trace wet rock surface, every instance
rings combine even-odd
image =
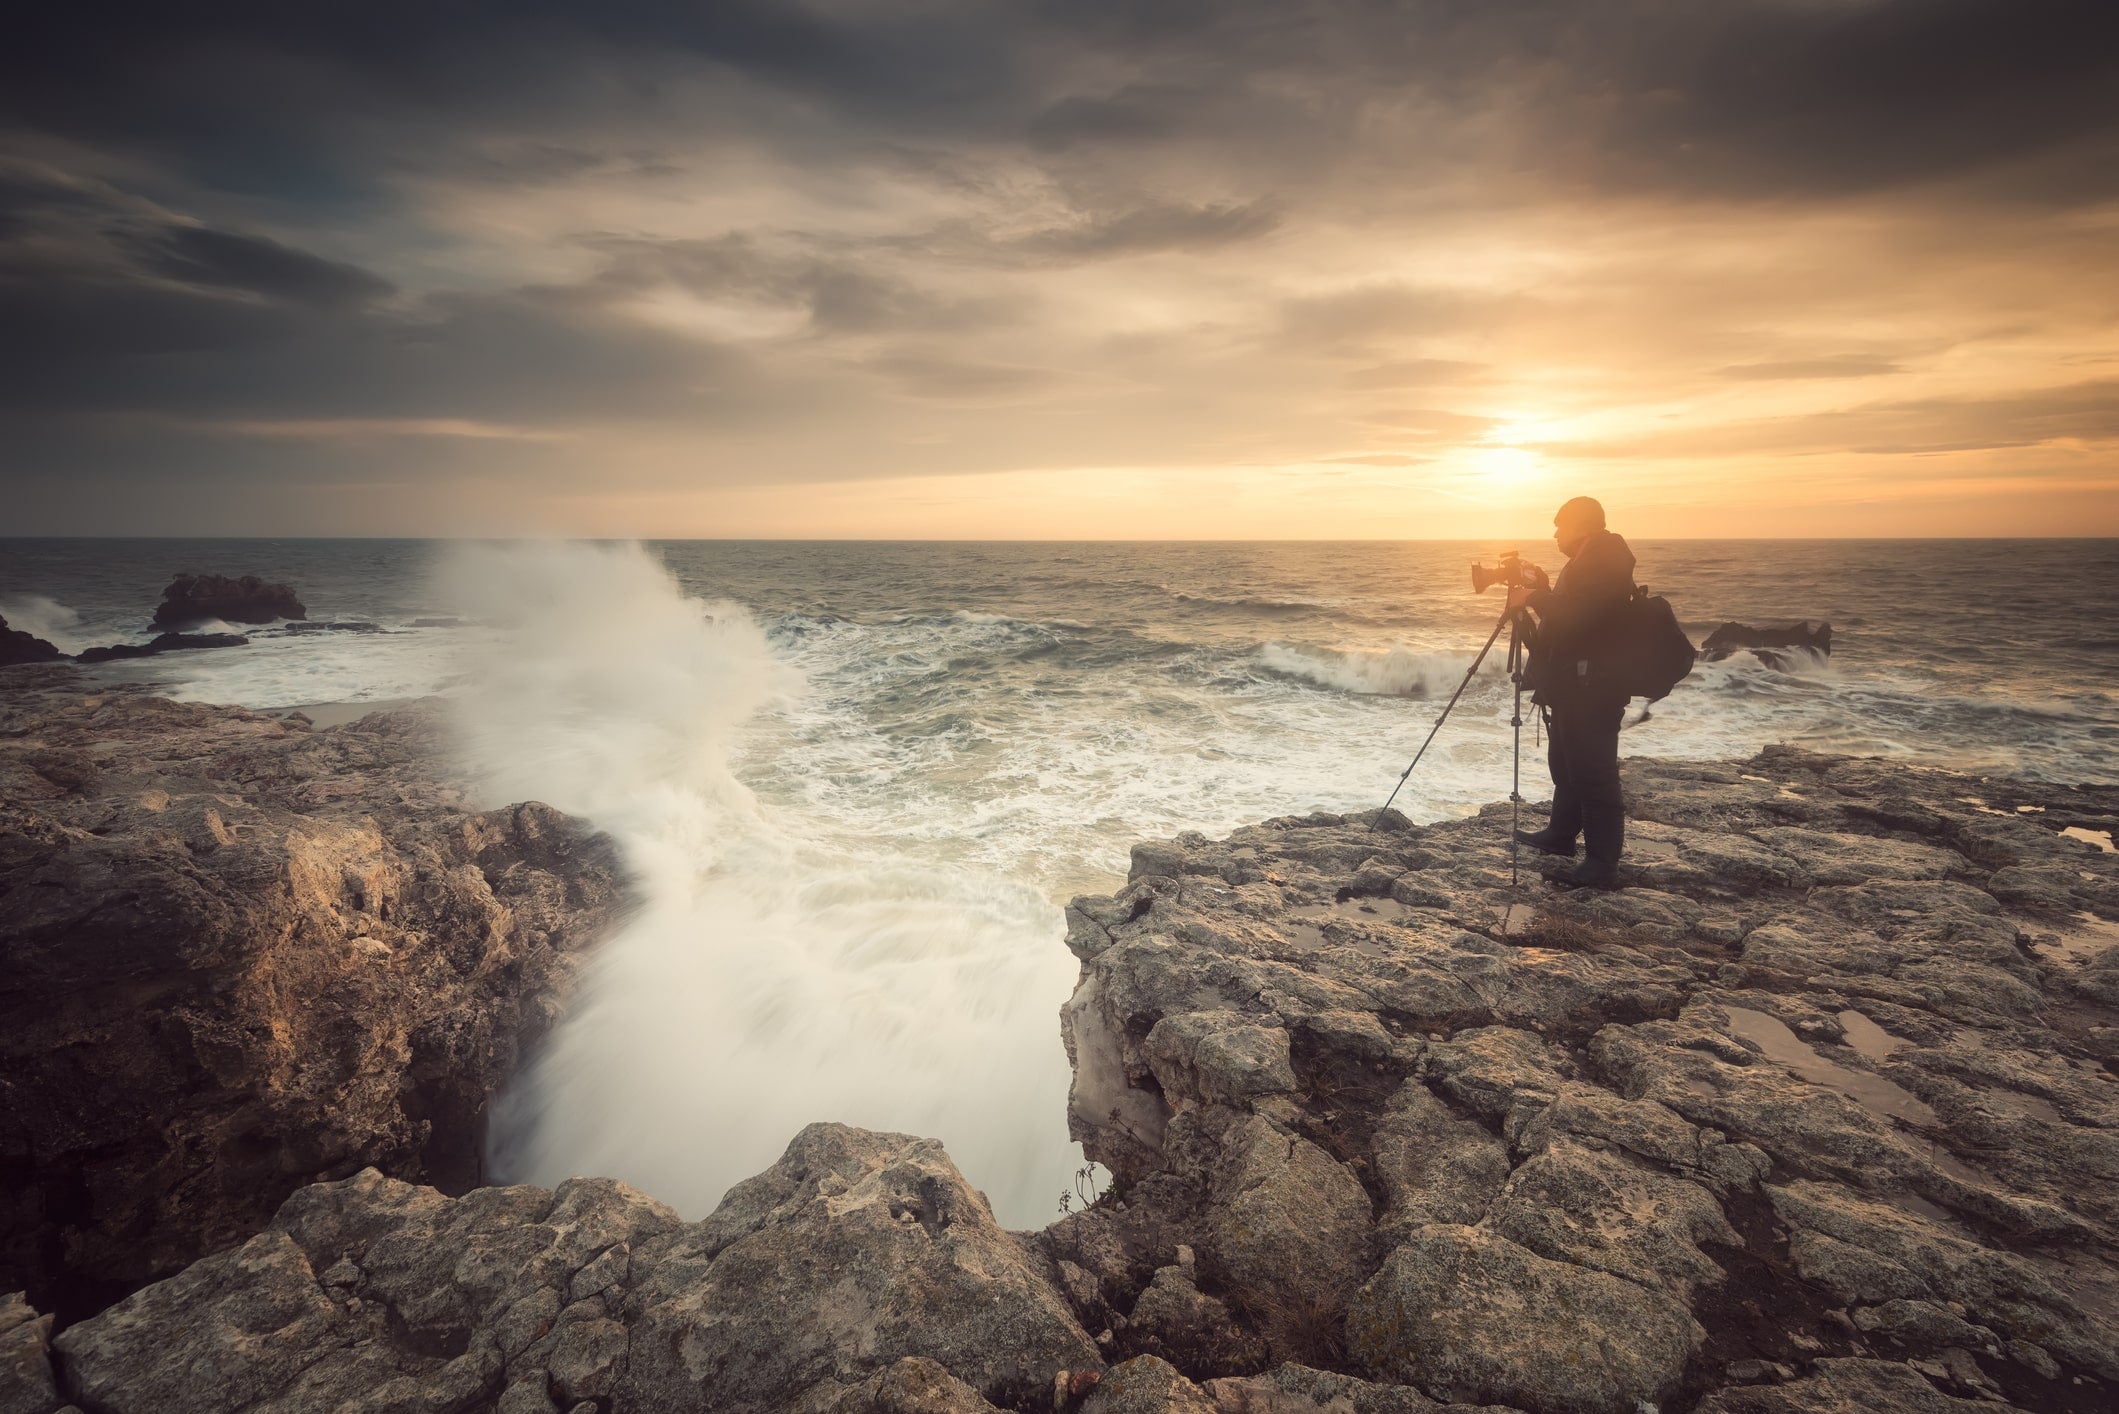
[[[9,627],[4,617],[0,617],[0,666],[58,661],[64,656],[55,645],[25,631]]]
[[[137,691],[81,692],[71,669],[11,669],[0,694],[0,1221],[0,1291],[24,1286],[41,1306],[75,1318],[210,1251],[251,1237],[295,1188],[373,1165],[460,1191],[478,1181],[484,1104],[549,1021],[589,947],[623,904],[618,863],[606,840],[541,804],[474,811],[439,763],[440,718],[432,709],[384,713],[328,732],[231,708],[175,703]]]
[[[1734,622],[1723,622],[1701,644],[1700,653],[1703,660],[1709,662],[1721,661],[1740,651],[1750,651],[1759,662],[1778,671],[1788,668],[1800,655],[1788,650],[1798,650],[1814,660],[1828,657],[1831,651],[1832,627],[1828,622],[1814,626],[1807,622],[1778,627],[1759,628]]]
[[[87,648],[76,656],[79,662],[90,664],[155,656],[166,652],[246,646],[250,640],[242,635],[226,633],[190,633],[169,632],[158,635],[147,644],[125,644]]]
[[[444,1195],[368,1174],[299,1190],[264,1230],[56,1336],[25,1315],[24,1350],[49,1360],[52,1398],[97,1409],[758,1410],[972,1414],[998,1409],[1138,1414],[1401,1414],[1447,1408],[1562,1414],[1823,1414],[1827,1411],[2107,1411],[2119,1403],[2119,1009],[2119,861],[2093,841],[2119,818],[2119,791],[1979,779],[1775,748],[1744,764],[1626,763],[1632,839],[1616,892],[1509,883],[1505,807],[1434,826],[1322,814],[1138,847],[1125,888],[1067,911],[1082,978],[1061,1019],[1075,1075],[1071,1123],[1112,1179],[1097,1201],[1035,1234],[1004,1233],[934,1141],[816,1124],[698,1224],[606,1180]],[[244,1391],[239,1405],[198,1403],[205,1388]]]

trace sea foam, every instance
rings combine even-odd
[[[1384,651],[1322,649],[1273,642],[1263,645],[1258,661],[1269,670],[1331,688],[1362,694],[1424,697],[1447,695],[1463,677],[1471,662],[1471,654],[1418,651],[1401,644]]]

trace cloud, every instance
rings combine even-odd
[[[2105,443],[2119,441],[2119,380],[2101,380],[1987,396],[1934,397],[1879,401],[1854,407],[1780,417],[1747,419],[1613,439],[1540,443],[1539,452],[1552,456],[1603,458],[1707,458],[1763,454],[1804,455],[1839,453],[1863,456],[1902,456],[2029,447],[2058,443]]]
[[[1115,213],[1093,215],[1078,222],[1020,237],[1011,243],[1016,249],[1062,259],[1091,259],[1175,251],[1201,251],[1256,240],[1280,226],[1282,215],[1266,200],[1236,204],[1191,205],[1153,202]]]
[[[1881,356],[1852,354],[1729,365],[1717,370],[1720,377],[1743,381],[1784,381],[1876,377],[1902,371],[1902,364]]]
[[[170,225],[148,234],[120,237],[133,248],[141,271],[191,285],[246,292],[272,299],[326,308],[349,307],[381,299],[394,292],[392,283],[354,265],[325,259],[270,239],[198,226]]]
[[[882,374],[916,397],[944,400],[1015,398],[1046,388],[1061,380],[1051,370],[957,359],[935,354],[900,351],[865,360],[861,366]]]
[[[2119,264],[2107,236],[2119,175],[2119,9],[2105,0],[1733,0],[1707,5],[1658,0],[1245,0],[811,3],[753,0],[697,5],[378,1],[358,7],[44,7],[1,51],[0,340],[0,433],[21,476],[134,461],[165,474],[172,499],[236,466],[336,482],[418,465],[434,480],[579,471],[613,487],[1095,466],[1270,465],[1350,446],[1349,465],[1437,464],[1438,485],[1503,422],[1550,431],[1539,456],[1932,458],[1940,448],[2108,446],[2096,385],[2071,383],[2119,344]]]

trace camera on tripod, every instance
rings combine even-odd
[[[1527,565],[1521,561],[1519,552],[1509,551],[1500,555],[1500,563],[1491,569],[1476,563],[1470,568],[1474,593],[1481,593],[1496,584],[1512,587],[1536,587],[1546,582],[1543,572],[1536,565]]]

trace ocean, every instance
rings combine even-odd
[[[1495,621],[1500,594],[1473,595],[1466,567],[1511,545],[1443,542],[1081,543],[706,542],[483,544],[402,540],[0,540],[0,616],[65,648],[145,640],[161,589],[177,571],[257,574],[296,585],[314,622],[370,622],[380,631],[246,629],[251,644],[85,669],[92,681],[152,681],[173,696],[344,719],[365,705],[441,693],[458,703],[462,767],[490,803],[538,797],[611,830],[639,881],[645,906],[602,950],[568,1018],[493,1115],[492,1171],[506,1180],[612,1173],[698,1217],[816,1118],[938,1135],[1009,1226],[1042,1225],[1080,1156],[1064,1135],[1067,1069],[1056,1018],[1077,969],[1061,942],[1065,899],[1116,884],[1132,842],[1319,809],[1346,812],[1380,805]],[[1831,621],[1834,653],[1777,671],[1745,654],[1701,668],[1621,740],[1626,754],[1738,758],[1772,742],[2055,781],[2119,781],[2119,541],[1634,541],[1639,580],[1670,599],[1696,640],[1720,622]],[[1397,801],[1416,820],[1463,814],[1509,791],[1509,690],[1497,648]],[[1542,756],[1525,726],[1525,795],[1542,798]],[[1557,568],[1550,542],[1524,542],[1526,556]]]

